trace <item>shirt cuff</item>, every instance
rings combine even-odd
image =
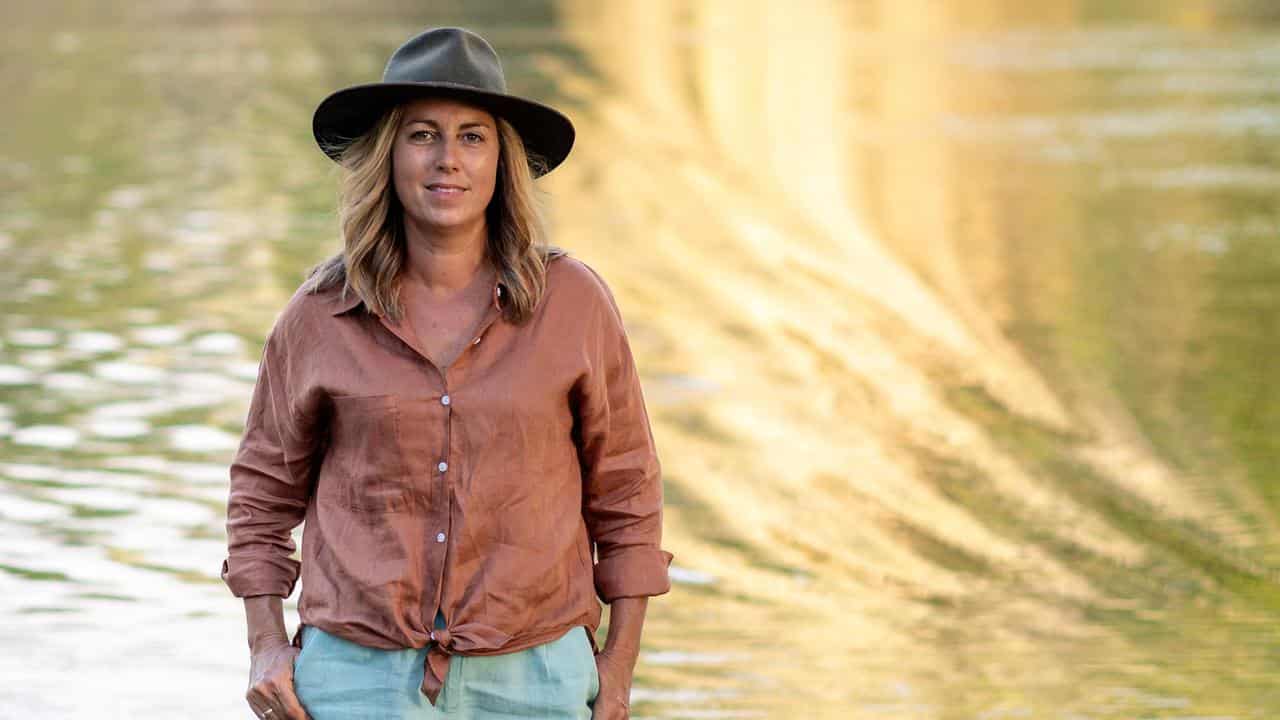
[[[224,559],[220,576],[235,597],[244,597],[269,595],[287,598],[292,594],[299,575],[300,563],[292,558],[273,558],[269,559],[257,558],[236,557]]]
[[[646,597],[664,594],[670,590],[668,569],[673,557],[671,553],[652,547],[631,547],[616,551],[606,558],[601,558],[595,566],[594,573],[595,588],[602,601],[608,603],[623,597]]]

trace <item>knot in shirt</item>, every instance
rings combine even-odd
[[[452,654],[453,649],[452,642],[453,638],[449,630],[442,628],[435,628],[430,633],[430,638],[436,645],[439,650],[447,654]]]

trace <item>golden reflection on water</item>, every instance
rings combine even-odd
[[[912,547],[915,540],[981,563],[994,560],[1010,572],[1036,574],[1062,594],[1089,596],[1088,586],[1042,554],[994,534],[921,478],[912,447],[939,447],[955,462],[974,463],[1013,493],[1055,508],[1054,500],[994,449],[980,428],[948,408],[930,370],[961,372],[964,361],[985,354],[979,338],[870,233],[857,212],[853,185],[865,171],[852,149],[847,88],[857,88],[843,36],[849,27],[837,4],[814,3],[797,13],[766,2],[738,14],[733,4],[702,3],[684,8],[691,22],[664,28],[654,18],[679,17],[676,7],[565,5],[566,25],[579,44],[600,59],[604,85],[592,92],[576,165],[555,179],[553,190],[565,240],[618,279],[640,332],[643,362],[709,380],[719,391],[695,405],[659,406],[660,437],[677,503],[671,513],[671,534],[685,564],[713,569],[730,624],[749,642],[756,665],[790,692],[805,687],[815,702],[848,708],[906,688],[898,703],[926,702],[932,661],[903,663],[928,636],[929,597],[982,594],[960,574],[940,567]],[[1024,393],[1007,392],[1033,375],[1014,362],[962,373],[1051,417],[1061,416],[1048,392],[1026,380]],[[892,161],[887,177],[905,186],[941,161],[926,142]],[[1047,629],[1071,624],[1071,616],[1049,606],[1016,608],[1012,602],[1003,611]],[[899,87],[878,125],[900,132],[894,113],[910,113],[909,91]],[[592,237],[600,212],[622,215],[607,237]],[[943,187],[919,190],[926,216],[942,202]],[[819,655],[821,669],[787,659]],[[671,55],[687,57],[682,78]],[[735,594],[761,603],[733,603]],[[681,613],[676,600],[661,611]],[[947,238],[924,235],[943,247]]]

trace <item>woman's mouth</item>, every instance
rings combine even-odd
[[[466,189],[460,186],[445,184],[433,184],[427,186],[427,189],[434,194],[445,195],[461,194]]]

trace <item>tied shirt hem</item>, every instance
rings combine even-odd
[[[496,655],[516,652],[552,641],[562,636],[574,627],[585,626],[593,638],[595,630],[585,620],[543,629],[536,632],[511,638],[499,645],[485,647],[472,640],[464,626],[459,626],[453,631],[438,628],[432,631],[432,639],[424,665],[423,681],[420,689],[434,707],[443,690],[452,655]]]

